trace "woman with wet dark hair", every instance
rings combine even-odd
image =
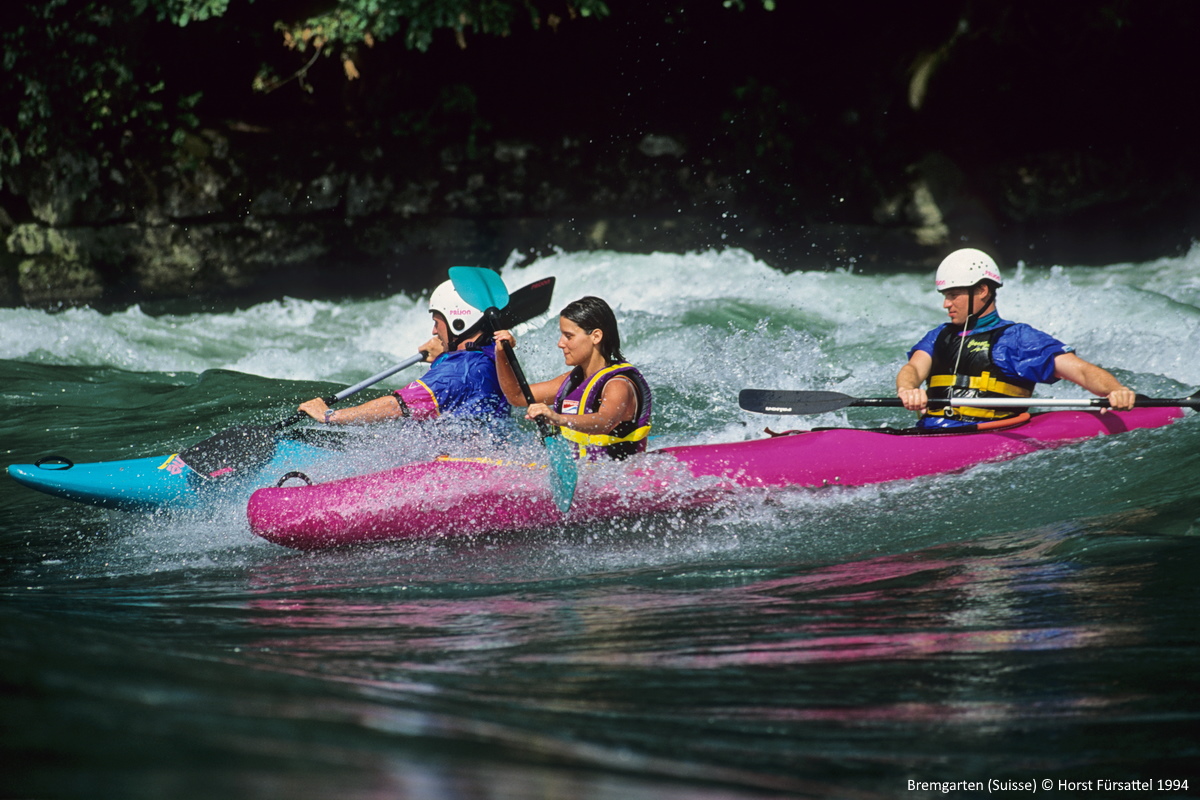
[[[526,419],[542,417],[559,428],[564,438],[575,445],[577,457],[588,458],[606,457],[619,459],[645,450],[650,427],[652,401],[650,388],[637,368],[626,362],[621,352],[618,325],[611,307],[600,297],[586,296],[569,304],[560,312],[558,345],[570,370],[556,378],[529,385],[535,403],[527,403],[501,347],[497,347],[497,372],[502,390],[512,406],[527,407]],[[509,330],[495,333],[497,345],[505,340],[515,348],[516,342]]]

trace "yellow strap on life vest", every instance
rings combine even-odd
[[[597,371],[588,382],[582,394],[579,404],[575,413],[580,414],[586,413],[585,411],[591,394],[600,380],[612,372],[619,369],[632,366],[628,362],[623,362],[608,366]]]
[[[629,435],[620,437],[602,434],[587,434],[564,427],[560,428],[563,438],[576,444],[583,448],[588,446],[605,447],[624,442],[636,442],[645,439],[649,434],[651,426],[647,425],[636,429]]]
[[[985,371],[979,376],[970,376],[966,387],[958,386],[959,378],[968,376],[942,375],[929,376],[928,383],[929,388],[949,387],[974,389],[986,392],[991,392],[1013,397],[1028,397],[1032,396],[1032,390],[1002,381]]]
[[[951,418],[990,419],[1012,415],[1015,409],[990,409],[959,406],[955,407],[931,408],[926,410],[925,414],[931,416],[939,416]]]

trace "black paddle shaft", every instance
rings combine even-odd
[[[527,404],[531,405],[536,402],[528,382],[511,346],[506,340],[501,343],[505,355]],[[556,434],[555,428],[544,417],[537,417],[535,420],[541,436],[544,440]],[[494,325],[500,322],[497,318],[498,313],[495,308],[489,308],[487,313],[489,321]]]
[[[744,389],[739,394],[739,406],[744,410],[756,413],[784,415],[822,414],[849,407],[903,407],[902,401],[897,397],[858,398],[832,391],[809,391]],[[988,407],[1010,406],[1015,407],[1043,407],[1108,408],[1112,405],[1107,398],[1069,399],[1008,398],[973,398],[968,401],[964,398],[961,402]],[[1200,404],[1200,391],[1186,398],[1149,398],[1138,395],[1135,407],[1180,407],[1197,408]],[[947,405],[948,401],[931,400],[930,405],[935,407]]]

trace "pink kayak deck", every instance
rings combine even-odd
[[[265,539],[294,548],[313,549],[384,540],[452,536],[537,529],[563,524],[708,507],[742,488],[767,487],[857,486],[958,471],[980,463],[999,461],[1093,437],[1167,425],[1183,415],[1180,408],[1142,408],[1127,412],[1058,411],[1034,416],[1029,423],[1007,430],[945,435],[899,435],[865,429],[828,429],[742,442],[664,448],[626,462],[597,468],[581,465],[581,475],[572,510],[564,516],[553,504],[544,467],[492,459],[449,459],[420,463],[324,484],[264,488],[253,493],[247,511],[252,531]]]

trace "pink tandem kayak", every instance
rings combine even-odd
[[[1128,412],[1060,411],[1034,415],[1028,423],[1005,430],[957,434],[907,435],[867,429],[823,429],[742,442],[661,448],[617,465],[581,465],[579,486],[570,513],[559,513],[551,497],[548,477],[543,466],[486,458],[445,458],[321,484],[261,488],[250,497],[248,515],[252,531],[265,539],[294,548],[312,549],[407,538],[456,536],[548,528],[561,525],[707,507],[740,490],[752,488],[858,486],[958,471],[980,463],[997,461],[1094,437],[1168,425],[1183,415],[1180,408],[1138,408]]]

